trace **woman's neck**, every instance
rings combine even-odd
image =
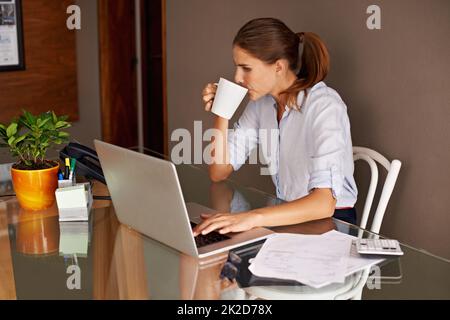
[[[297,80],[297,76],[292,72],[289,72],[272,91],[271,94],[276,101],[277,103],[279,108],[283,108],[283,110],[287,102],[287,100],[286,102],[287,96],[283,94],[280,94],[292,86],[293,83]]]

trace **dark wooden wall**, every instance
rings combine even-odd
[[[164,31],[165,23],[164,19],[165,15],[165,0],[154,0],[150,1],[143,1],[141,21],[142,21],[142,54],[143,60],[142,71],[143,78],[144,130],[145,146],[153,150],[163,154],[168,154],[167,143],[167,115],[165,85],[165,29]]]
[[[134,1],[126,0],[99,0],[99,28],[100,50],[101,103],[102,125],[102,136],[104,141],[125,147],[137,146],[138,140],[136,90],[135,25],[135,18]]]
[[[126,0],[99,0],[99,22],[100,56],[102,130],[103,140],[125,147],[132,147],[138,144],[136,75],[137,71],[136,57],[135,21],[136,15],[134,1]],[[167,115],[165,93],[165,42],[164,17],[165,0],[140,0],[141,10],[141,39],[142,59],[141,63],[142,73],[142,87],[144,146],[158,152],[167,154]]]
[[[33,113],[38,113],[53,110],[58,114],[69,114],[71,122],[78,120],[76,49],[75,31],[68,30],[66,26],[67,15],[66,8],[75,2],[71,0],[22,0],[24,43],[24,50],[26,67],[25,71],[0,72],[0,122],[7,122],[21,113],[23,108]]]

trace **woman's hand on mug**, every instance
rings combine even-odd
[[[216,92],[217,88],[217,83],[208,83],[202,92],[202,98],[204,105],[205,111],[211,111],[211,109]]]

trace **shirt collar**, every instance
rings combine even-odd
[[[307,89],[308,95],[319,88],[326,86],[325,82],[323,81],[321,81],[317,83],[312,87]],[[300,91],[297,97],[297,104],[300,106],[302,104],[305,94],[304,90]],[[268,95],[272,102],[272,105],[275,110],[278,110],[277,103],[275,99],[272,95]],[[305,102],[300,110],[301,113],[303,113],[307,106],[307,103]],[[291,109],[291,108],[285,106],[285,110],[289,113]]]
[[[272,106],[277,112],[278,110],[278,108],[277,103],[275,99],[272,95],[268,95],[270,98],[272,102]],[[291,112],[290,111],[291,109],[286,105],[285,107],[285,111]]]
[[[301,113],[304,113],[305,109],[307,109],[308,104],[307,102],[308,100],[309,95],[313,92],[318,89],[326,86],[325,82],[323,81],[321,81],[317,83],[312,87],[307,89],[306,90],[308,94],[306,99],[307,99],[306,101],[302,101],[304,100],[305,92],[304,90],[300,91],[297,97],[297,102],[298,106],[302,106],[300,110]]]

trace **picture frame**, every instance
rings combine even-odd
[[[23,32],[22,9],[22,5],[21,0],[0,0],[0,72],[5,71],[16,71],[25,69],[25,64],[23,42]]]

